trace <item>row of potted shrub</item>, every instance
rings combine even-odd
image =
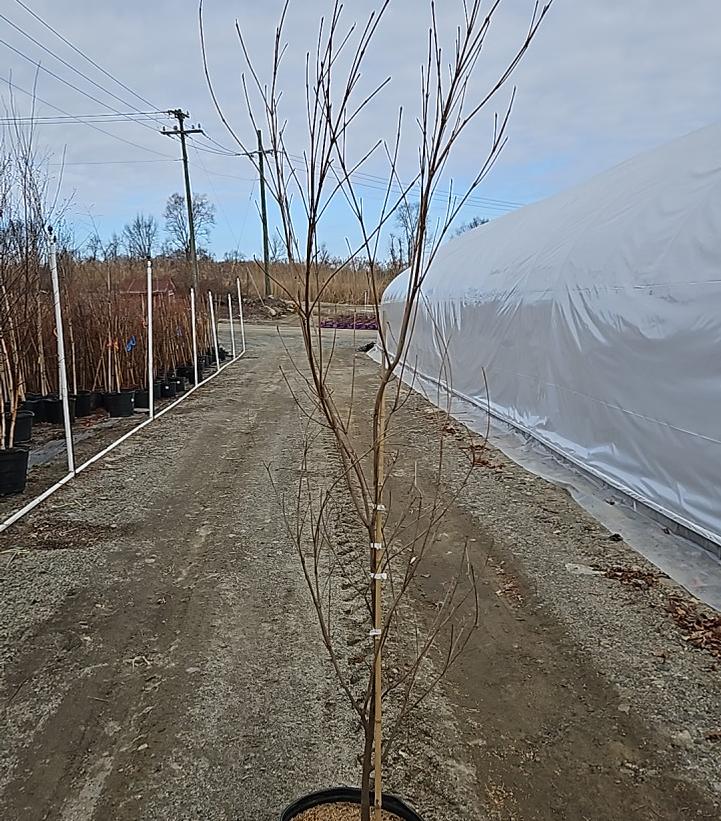
[[[16,414],[13,435],[10,440],[12,416],[10,412],[9,403],[5,402],[5,448],[0,450],[0,496],[23,493],[26,483],[29,451],[27,445],[31,441],[33,424],[43,422],[56,425],[63,425],[63,401],[55,395],[28,394]],[[112,417],[131,417],[136,409],[146,411],[149,407],[149,389],[130,388],[115,392],[80,391],[68,397],[71,424],[78,418],[86,417],[103,408]],[[195,367],[187,363],[177,367],[154,382],[153,389],[154,400],[172,399],[184,393],[195,380]],[[215,363],[215,351],[211,349],[198,358],[198,378],[202,381],[204,369]],[[219,355],[221,362],[227,358],[227,352],[220,347]]]

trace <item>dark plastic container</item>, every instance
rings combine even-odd
[[[33,412],[34,416],[34,424],[40,423],[45,421],[44,408],[44,401],[40,398],[28,398],[21,404],[21,410]]]
[[[149,392],[147,388],[135,391],[135,408],[141,410],[149,410]],[[161,392],[161,383],[158,379],[154,384],[154,398],[156,401],[160,398]]]
[[[80,418],[88,416],[95,410],[93,393],[89,391],[79,391],[76,396],[75,407],[75,414],[77,418]]]
[[[4,496],[21,493],[25,490],[27,476],[28,460],[28,448],[14,447],[9,449],[0,450],[0,496]]]
[[[186,392],[188,385],[186,377],[177,375],[173,380],[176,385],[176,394],[180,395]]]
[[[25,400],[21,407],[24,410],[30,410],[35,414],[34,423],[37,424],[46,422],[45,415],[45,407],[43,397],[34,397]]]
[[[161,385],[161,397],[165,399],[170,398],[175,398],[177,391],[177,384],[173,381],[164,381]]]
[[[14,434],[14,445],[25,443],[30,441],[32,436],[32,428],[34,416],[33,412],[28,410],[19,410],[16,415]],[[6,447],[9,445],[10,437],[11,414],[5,413],[6,435]]]
[[[195,384],[195,374],[194,369],[191,365],[187,374],[187,380],[190,385]],[[198,380],[200,383],[203,379],[203,369],[199,364],[198,371]]]
[[[63,416],[63,404],[61,398],[50,396],[43,399],[45,421],[49,422],[50,424],[61,425],[64,423]],[[71,425],[75,420],[75,397],[71,395],[68,399],[70,415],[70,419]]]
[[[311,793],[295,801],[284,810],[280,817],[280,821],[291,821],[304,812],[318,806],[331,804],[347,803],[361,805],[361,793],[360,789],[348,787],[340,787]],[[404,821],[423,821],[420,815],[398,797],[383,793],[383,809],[397,816]]]
[[[104,406],[111,417],[129,417],[134,415],[134,404],[135,392],[125,391],[109,393],[103,394],[103,400]]]

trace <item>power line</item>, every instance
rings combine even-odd
[[[232,157],[241,155],[234,153],[230,153],[218,151],[198,144],[195,140],[191,138],[193,143],[193,147],[198,151],[203,151],[203,152],[219,156]],[[201,135],[207,137],[204,131]]]
[[[65,37],[30,8],[21,0],[15,1],[35,19],[59,38],[63,42],[97,69],[119,86],[151,108],[159,111],[161,109],[141,95],[134,91],[101,66]]]
[[[161,163],[176,163],[181,161],[178,159],[149,159],[135,160],[130,159],[126,160],[89,161],[74,161],[59,163],[48,163],[52,167],[82,166],[91,165],[113,165],[136,164]]]
[[[0,117],[0,121],[11,122],[18,122],[29,121],[35,123],[41,122],[46,120],[69,121],[77,121],[89,119],[111,118],[119,116],[112,112],[100,112],[95,114],[73,115],[31,115],[12,117]],[[148,115],[155,113],[153,112],[130,112],[126,113],[121,113],[121,117]]]
[[[132,103],[125,100],[103,86],[69,62],[36,39],[4,15],[0,13],[0,19],[4,20],[17,31],[47,53],[90,83],[94,86],[124,105],[133,109],[137,112],[139,109]],[[156,114],[161,112],[152,112]]]
[[[224,154],[228,156],[241,156],[241,153],[233,150],[226,147],[216,140],[207,134],[202,135],[217,147],[217,148],[221,149]]]
[[[77,92],[97,103],[107,108],[116,114],[121,114],[114,107],[82,89],[78,86],[37,62],[26,54],[13,46],[6,41],[0,38],[0,43],[26,60],[37,67],[39,70],[43,71]],[[142,123],[138,123],[145,127],[155,131],[155,127]]]
[[[479,207],[494,207],[512,210],[527,204],[522,202],[485,197],[481,195],[472,195],[467,199],[468,204],[473,204]],[[384,191],[388,184],[388,179],[380,176],[357,170],[350,173],[350,177],[364,178],[372,182],[381,184]],[[405,190],[396,180],[391,181],[391,191],[399,193]],[[443,197],[444,199],[451,196],[451,192],[447,191],[437,190],[434,194],[435,197]],[[292,161],[305,163],[305,158],[299,155],[287,154]],[[295,171],[304,171],[305,169],[294,168]]]
[[[0,124],[5,125],[11,125],[15,124],[26,125],[64,125],[79,124],[83,125],[96,124],[124,124],[129,122],[142,124],[141,120],[137,119],[129,119],[125,117],[99,118],[95,119],[86,118],[45,118],[39,121],[31,116],[26,118],[0,118]]]
[[[240,247],[239,240],[233,228],[227,213],[223,207],[214,185],[210,178],[209,173],[203,162],[197,147],[193,145],[200,166],[206,175],[210,187],[218,204],[218,206],[227,224],[236,246],[238,248]]]
[[[90,123],[84,123],[89,127],[105,135],[136,148],[149,152],[168,159],[175,159],[175,158],[154,149],[146,147],[105,130],[97,125]],[[61,108],[41,98],[33,92],[30,92],[14,83],[0,74],[0,81],[5,82],[10,88],[21,92],[28,96],[73,119],[78,119],[78,118]]]
[[[351,172],[349,175],[357,186],[382,193],[386,193],[388,189],[388,181],[386,180],[381,184],[382,178],[378,178],[379,183],[369,181],[359,180],[356,178],[359,172]],[[469,197],[465,204],[475,205],[475,207],[505,213],[515,210],[516,206],[508,205],[504,205],[475,201],[473,197]],[[390,187],[391,193],[395,195],[402,195],[405,189],[400,186],[396,181],[392,181]],[[437,191],[432,194],[432,201],[446,200],[449,195],[447,192]],[[290,166],[293,171],[302,173],[306,169]]]

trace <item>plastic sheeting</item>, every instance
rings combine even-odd
[[[409,368],[534,437],[569,461],[715,545],[721,545],[721,124],[697,132],[627,162],[575,188],[492,221],[443,245],[428,272],[413,329],[403,356]],[[383,296],[383,321],[393,350],[407,289],[407,272],[394,279]]]

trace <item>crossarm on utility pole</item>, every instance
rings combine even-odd
[[[186,135],[205,133],[199,128],[186,129],[184,125],[185,120],[189,115],[180,109],[176,109],[166,112],[178,120],[178,127],[171,131],[164,129],[160,132],[167,136],[180,136],[184,174],[184,181],[188,218],[190,253],[192,268],[193,289],[198,293],[199,281],[199,271],[196,244],[192,197],[186,141]]]

